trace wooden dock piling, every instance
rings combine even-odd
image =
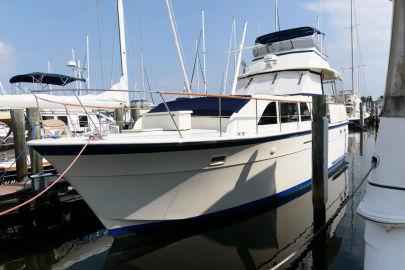
[[[360,128],[362,132],[364,125],[364,111],[363,102],[361,102],[360,105]]]
[[[124,109],[120,109],[122,108],[118,109],[115,109],[114,118],[119,129],[119,133],[122,133],[124,125]]]
[[[313,96],[312,100],[313,108],[312,135],[312,194],[313,210],[314,232],[319,232],[321,230],[315,241],[314,248],[314,265],[318,267],[314,269],[325,269],[321,267],[326,266],[325,251],[326,232],[323,228],[326,222],[326,211],[325,202],[327,201],[328,183],[328,120],[326,116],[326,95],[321,95],[319,96]]]
[[[40,113],[39,108],[27,108],[26,110],[27,118],[28,140],[33,140],[42,138],[41,137],[41,130]],[[32,174],[43,174],[43,166],[42,157],[36,152],[31,148],[30,149],[30,157]]]
[[[10,110],[12,125],[11,124],[14,137],[15,153],[16,162],[17,176],[17,181],[22,181],[26,178],[28,174],[27,159],[26,145],[25,130],[25,118],[23,109],[14,109]]]

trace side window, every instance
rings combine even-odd
[[[47,120],[54,119],[54,117],[52,116],[42,116],[42,120]]]
[[[85,115],[80,115],[79,118],[79,126],[82,127],[87,127],[88,125],[88,117]]]
[[[301,117],[301,121],[310,121],[311,119],[311,114],[307,104],[305,103],[300,103],[300,109]]]
[[[298,104],[296,103],[280,103],[280,107],[281,123],[296,122],[297,122],[298,118]]]
[[[268,104],[263,113],[263,114],[260,119],[258,125],[262,125],[277,124],[277,114],[276,103],[274,102],[272,102]]]
[[[62,121],[63,122],[67,125],[68,125],[68,117],[66,116],[57,116],[57,119]]]

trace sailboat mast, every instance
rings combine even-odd
[[[129,89],[128,84],[128,70],[127,63],[125,33],[124,11],[123,6],[123,0],[117,0],[117,12],[118,16],[119,36],[120,49],[121,69],[121,77],[123,84],[124,89],[122,90],[127,90]]]
[[[238,78],[240,69],[242,55],[243,53],[243,49],[245,40],[247,25],[247,23],[249,22],[245,21],[243,30],[242,39],[239,47],[239,51],[237,63],[233,81],[231,94],[234,95],[235,95],[236,91],[237,83]]]
[[[179,58],[180,63],[182,70],[185,90],[190,93],[191,93],[191,89],[189,80],[187,74],[184,58],[179,39],[174,18],[174,16],[170,0],[165,0],[166,5],[168,12],[168,14],[172,31],[175,43]]]
[[[351,0],[350,3],[350,27],[351,39],[350,37],[351,43],[351,87],[352,93],[353,95],[355,91],[354,88],[354,83],[355,85],[354,78],[354,46],[353,27],[353,0]]]

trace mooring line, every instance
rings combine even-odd
[[[298,249],[289,255],[283,260],[278,264],[270,269],[271,270],[275,270],[282,266],[292,258],[296,256],[297,255],[299,250],[308,245],[312,243],[318,236],[318,235],[328,227],[329,227],[334,220],[339,214],[341,211],[346,205],[354,196],[373,170],[376,168],[376,162],[374,161],[373,160],[372,165],[367,173],[363,178],[360,183],[353,191],[342,203],[336,211],[322,227],[316,232],[311,237],[300,246],[299,245]],[[261,264],[256,268],[258,269],[262,268],[265,264]],[[270,263],[272,261],[268,261],[266,264]]]
[[[25,154],[26,154],[26,152],[28,148],[28,146],[26,146],[18,155],[14,160],[10,166],[4,171],[3,172],[1,176],[0,177],[0,186],[2,182],[3,182],[4,178],[6,175],[18,160]]]
[[[2,212],[0,212],[0,216],[2,216],[14,211],[32,202],[43,195],[44,194],[63,178],[63,177],[71,168],[77,161],[86,148],[93,139],[89,137],[89,139],[78,154],[69,165],[57,179],[51,184],[46,188],[30,199],[16,206]]]

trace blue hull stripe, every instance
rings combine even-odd
[[[180,222],[197,221],[209,218],[222,216],[224,215],[235,214],[242,211],[272,202],[282,201],[284,199],[295,194],[300,191],[304,190],[304,194],[311,189],[311,185],[312,179],[309,179],[299,184],[281,192],[272,195],[261,199],[238,206],[231,208],[187,219],[178,220],[160,221],[144,224],[136,225],[125,227],[110,229],[109,228],[109,232],[113,237],[117,237],[143,231],[145,231],[163,226]],[[328,173],[329,178],[334,175],[342,169],[345,165],[345,156],[343,156],[329,168]]]

